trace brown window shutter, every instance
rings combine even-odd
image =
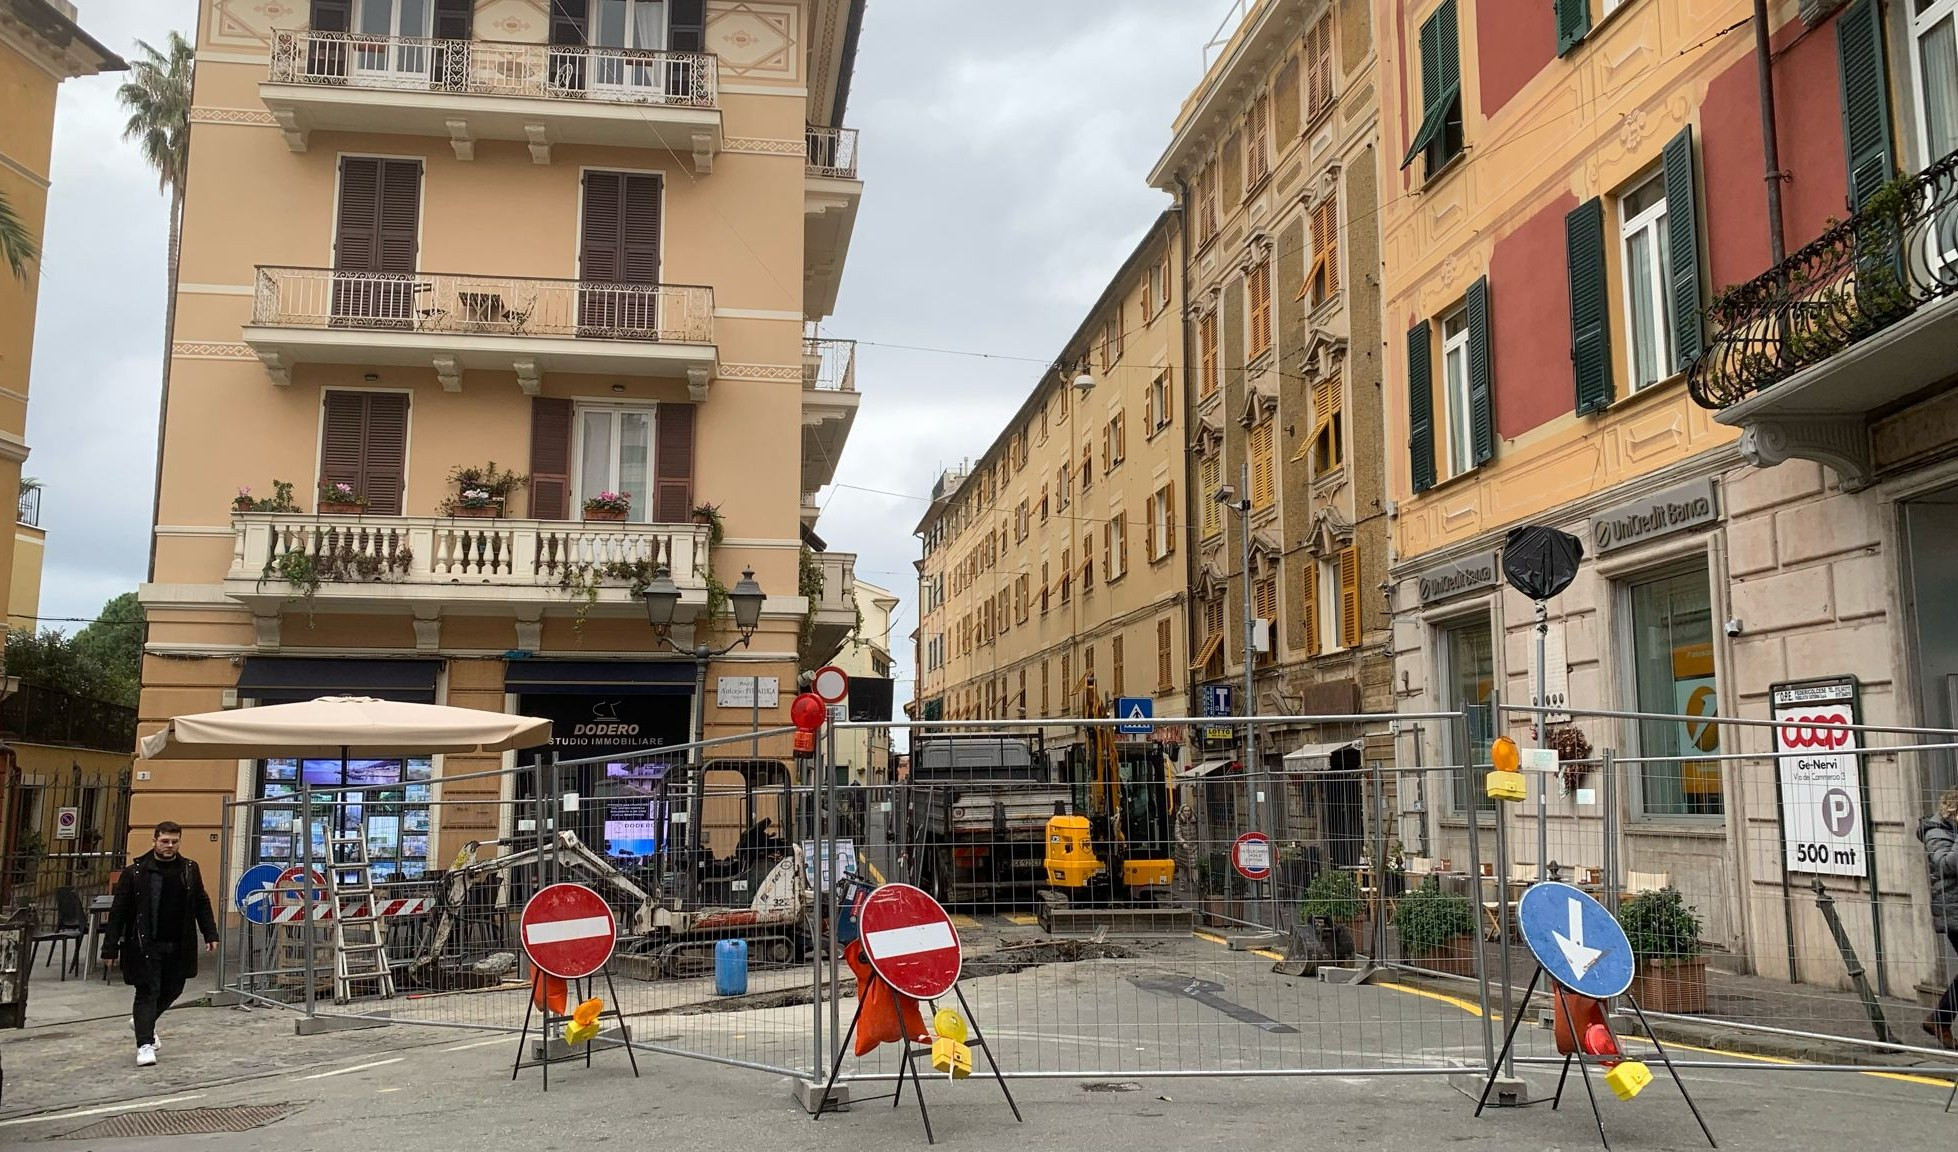
[[[659,176],[634,174],[622,177],[620,237],[619,279],[643,285],[652,285],[658,282],[660,268],[661,210],[661,190]]]
[[[561,520],[569,518],[571,445],[573,414],[572,402],[567,399],[535,397],[531,405],[530,516],[542,520]]]
[[[660,523],[684,523],[689,520],[693,503],[693,479],[695,448],[695,408],[685,404],[665,404],[657,412],[656,479],[653,521]]]
[[[361,490],[367,501],[369,514],[402,515],[405,484],[405,465],[408,431],[409,396],[398,393],[375,393],[367,395],[366,447]]]
[[[1173,479],[1167,483],[1164,491],[1166,534],[1164,554],[1175,554],[1177,538],[1177,523],[1175,485]]]
[[[311,0],[309,26],[313,31],[333,32],[348,32],[351,27],[351,0]]]
[[[341,161],[339,202],[334,253],[334,268],[347,271],[376,271],[379,239],[380,160],[360,157],[343,157]]]
[[[326,483],[345,483],[358,489],[363,476],[365,447],[366,397],[362,392],[326,391],[323,396],[321,463],[321,482]]]
[[[1146,526],[1145,531],[1146,555],[1153,560],[1160,555],[1157,538],[1157,508],[1162,495],[1158,494],[1150,498],[1146,506],[1145,515]]]
[[[376,271],[411,275],[416,271],[421,180],[421,164],[417,160],[391,160],[380,161],[380,191],[378,217],[378,237]]]
[[[615,281],[621,278],[621,247],[620,222],[624,177],[618,173],[592,171],[584,173],[584,183],[579,275],[585,281]]]
[[[1357,547],[1348,547],[1339,553],[1341,646],[1349,648],[1357,646],[1361,639],[1360,567]]]

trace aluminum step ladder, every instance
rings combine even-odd
[[[347,1003],[353,998],[353,985],[373,984],[382,998],[394,998],[395,986],[386,951],[384,925],[379,915],[365,839],[361,834],[328,837],[327,890],[334,911],[331,922],[335,1003]]]

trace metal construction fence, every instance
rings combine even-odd
[[[1780,726],[1828,749],[1791,755],[1768,720],[1579,711],[1551,719],[1568,758],[1530,778],[1524,803],[1481,800],[1494,720],[1528,746],[1535,709],[1494,706],[1487,712],[1154,721],[1258,732],[1259,758],[1189,753],[1103,718],[1011,723],[909,723],[910,776],[875,786],[840,781],[825,750],[795,761],[760,758],[750,735],[591,760],[538,759],[495,771],[427,778],[296,769],[289,786],[229,808],[225,892],[256,866],[252,915],[233,916],[224,942],[228,988],[311,1016],[518,1033],[533,979],[516,927],[525,900],[548,882],[576,880],[607,898],[620,925],[611,992],[638,1048],[822,1081],[856,1010],[846,948],[857,932],[849,897],[858,884],[915,883],[952,912],[963,949],[962,991],[1007,1076],[1485,1075],[1534,965],[1511,920],[1523,889],[1545,876],[1580,886],[1618,913],[1642,958],[1633,993],[1662,1030],[1702,1022],[1829,1049],[1782,1068],[1895,1067],[1958,1077],[1949,1054],[1917,1029],[1921,1006],[1950,975],[1929,923],[1917,820],[1933,810],[1925,759],[1958,753],[1953,734],[1816,722]],[[390,979],[336,973],[336,919],[360,921],[367,910],[384,924]],[[1072,816],[1103,874],[1052,868]],[[843,1061],[844,1081],[895,1077],[898,1054],[889,1046]],[[1550,1032],[1526,1028],[1515,1052],[1519,1064],[1559,1060]],[[715,970],[717,943],[745,942],[746,974],[731,988]],[[1669,755],[1618,754],[1618,746],[1675,748]]]

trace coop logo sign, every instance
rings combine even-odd
[[[1852,677],[1771,685],[1771,708],[1784,841],[1784,867],[1787,872],[1865,878],[1869,873],[1864,794],[1858,735],[1849,725],[1859,724],[1857,684]]]
[[[1718,518],[1718,508],[1711,477],[1670,488],[1643,499],[1623,504],[1592,517],[1590,524],[1595,553],[1602,554],[1715,522]]]
[[[1424,605],[1471,592],[1494,587],[1499,583],[1499,567],[1496,552],[1492,550],[1430,569],[1415,575],[1419,600]]]

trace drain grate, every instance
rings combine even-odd
[[[297,1110],[301,1106],[293,1104],[219,1107],[178,1110],[134,1112],[105,1119],[59,1137],[63,1139],[120,1139],[246,1132],[275,1123]]]

